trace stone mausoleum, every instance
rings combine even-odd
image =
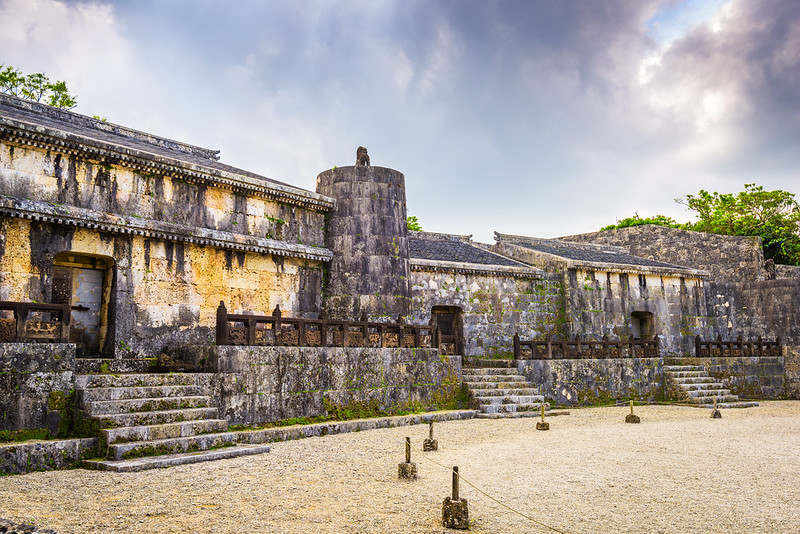
[[[52,435],[99,435],[110,459],[121,460],[136,454],[113,443],[145,443],[158,453],[210,448],[244,439],[226,430],[228,424],[256,424],[294,417],[317,415],[367,402],[382,409],[442,407],[467,390],[475,408],[488,415],[512,415],[547,403],[570,404],[625,398],[691,400],[699,388],[683,385],[677,365],[690,366],[708,385],[703,404],[800,396],[800,267],[765,265],[759,238],[721,236],[648,225],[551,239],[495,233],[494,244],[477,243],[470,236],[408,231],[404,174],[372,164],[362,148],[356,165],[321,171],[313,192],[223,164],[216,152],[0,93],[0,430],[47,428]],[[486,367],[501,369],[528,392],[482,394],[477,376]],[[158,400],[152,388],[178,388]]]

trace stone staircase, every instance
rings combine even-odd
[[[542,404],[549,411],[549,405],[544,402],[544,397],[538,394],[525,377],[518,374],[516,368],[498,367],[467,367],[462,369],[462,378],[470,393],[471,397],[479,410],[477,418],[524,417],[539,416]]]
[[[228,432],[227,421],[219,417],[219,412],[211,383],[213,374],[204,373],[172,373],[166,374],[130,373],[126,374],[84,374],[76,376],[76,401],[83,417],[99,427],[101,454],[106,460],[85,460],[83,466],[96,469],[119,471],[135,471],[268,452],[269,445],[238,444],[236,433]]]
[[[737,395],[731,394],[730,390],[723,388],[723,384],[711,377],[703,365],[665,365],[663,369],[666,377],[675,383],[691,404],[705,408],[713,408],[715,398],[718,408],[742,408],[758,406],[758,402],[746,401],[740,401]]]

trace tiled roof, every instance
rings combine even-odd
[[[595,263],[604,263],[628,265],[646,267],[683,268],[678,266],[636,256],[621,252],[597,249],[593,250],[584,245],[572,246],[565,242],[550,242],[527,243],[521,242],[513,243],[519,246],[571,260]]]
[[[439,239],[421,238],[410,235],[409,240],[409,250],[411,258],[429,260],[456,262],[472,264],[490,265],[516,267],[528,267],[527,265],[493,253],[457,238],[445,238]]]
[[[267,184],[276,184],[296,189],[300,188],[218,162],[218,152],[141,132],[79,114],[42,105],[35,102],[24,101],[5,95],[0,95],[0,117],[6,118],[36,126],[55,130],[87,139],[118,146],[209,168],[232,173],[265,182]]]

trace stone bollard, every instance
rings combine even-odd
[[[713,419],[722,418],[721,413],[718,408],[717,405],[717,400],[715,396],[714,401],[714,406],[711,417]]]
[[[625,423],[640,423],[640,420],[639,416],[635,415],[633,412],[633,408],[634,404],[633,400],[630,400],[630,405],[631,413],[627,415],[625,419]]]
[[[550,426],[548,422],[545,422],[545,408],[544,403],[542,403],[541,408],[541,421],[537,422],[536,427],[537,430],[548,431]]]
[[[469,528],[469,517],[467,500],[459,498],[459,481],[458,466],[453,466],[452,493],[452,497],[445,497],[442,507],[442,522],[444,527],[448,528],[465,530]]]
[[[433,438],[433,423],[432,419],[429,423],[429,437],[424,440],[423,445],[423,452],[435,451],[439,450],[438,449],[438,441]]]
[[[398,478],[409,480],[417,480],[417,468],[416,464],[411,462],[411,448],[410,437],[406,437],[405,450],[405,462],[398,464]]]

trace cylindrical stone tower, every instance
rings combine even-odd
[[[336,210],[329,215],[326,225],[326,246],[334,253],[324,289],[324,308],[329,318],[358,319],[364,311],[371,320],[394,320],[399,315],[408,316],[410,303],[409,258],[406,198],[403,174],[393,169],[369,166],[368,157],[365,164],[331,169],[318,174],[316,192],[336,199]]]

